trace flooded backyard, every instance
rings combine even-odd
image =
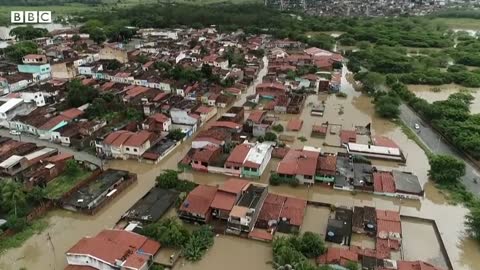
[[[403,238],[402,245],[403,257],[407,260],[416,260],[419,253],[423,254],[423,260],[437,266],[447,269],[446,259],[442,253],[440,241],[435,232],[434,225],[429,222],[407,218],[402,218],[402,232]],[[417,235],[421,235],[423,237],[414,237]]]
[[[289,144],[294,147],[309,145],[320,147],[325,151],[340,151],[338,147],[323,147],[324,140],[310,138],[311,126],[327,121],[341,125],[346,129],[371,124],[373,134],[386,136],[392,139],[401,147],[407,158],[407,164],[403,166],[390,162],[378,162],[379,166],[397,168],[415,173],[425,188],[425,198],[420,201],[403,200],[360,193],[353,195],[349,192],[335,191],[330,188],[319,186],[294,188],[287,186],[276,186],[269,187],[270,192],[343,206],[368,205],[383,209],[400,210],[401,214],[422,217],[436,221],[448,253],[455,269],[477,270],[480,260],[480,246],[471,239],[465,237],[464,217],[468,210],[458,205],[449,205],[439,191],[428,182],[427,171],[429,167],[425,154],[413,141],[409,140],[395,124],[375,117],[370,98],[354,90],[351,84],[342,76],[342,91],[348,94],[346,98],[323,94],[310,96],[301,115],[279,115],[281,123],[285,125],[290,118],[301,118],[304,122],[301,132],[284,132],[295,137],[295,141]],[[188,140],[157,165],[142,164],[135,161],[110,161],[108,167],[127,170],[138,174],[138,181],[94,216],[88,216],[56,209],[48,214],[49,228],[43,232],[30,238],[22,247],[9,250],[0,256],[0,270],[17,270],[22,267],[29,269],[63,269],[66,265],[65,252],[84,236],[93,236],[103,229],[112,228],[126,210],[154,186],[156,176],[164,169],[175,169],[190,147]],[[204,269],[215,270],[225,269],[225,264],[230,269],[272,269],[267,263],[271,258],[271,246],[260,242],[227,236],[215,237],[215,244],[200,262],[193,264],[178,264],[175,269],[197,270]],[[410,259],[433,259],[437,254],[435,246],[425,245],[433,240],[422,224],[408,223],[404,229],[405,244],[412,248],[404,253]],[[303,230],[308,230],[324,234],[329,208],[307,207]],[[226,180],[228,176],[200,173],[189,171],[182,173],[181,177],[198,183],[214,185]],[[308,104],[325,101],[325,113],[323,117],[311,116]],[[262,178],[254,181],[267,183],[270,171],[275,169],[278,160],[272,159]],[[303,143],[297,138],[301,136],[307,137],[307,141]],[[360,237],[356,241],[368,243]],[[417,240],[424,243],[417,244]],[[251,87],[248,92],[253,92]]]

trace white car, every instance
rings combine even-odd
[[[21,135],[21,132],[16,130],[10,130],[9,134],[10,133],[12,135],[18,135],[16,136]]]
[[[417,123],[416,122],[414,126],[416,130],[419,130],[420,128],[419,124]]]

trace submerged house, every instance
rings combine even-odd
[[[210,207],[214,199],[217,192],[217,187],[215,187],[204,185],[199,185],[189,193],[187,197],[184,201],[180,207],[178,211],[179,218],[187,222],[205,224],[209,222],[211,218],[212,209]]]

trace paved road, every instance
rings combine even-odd
[[[22,134],[21,137],[15,135],[11,135],[8,130],[4,129],[0,129],[0,136],[13,138],[17,140],[21,139],[21,141],[34,143],[40,146],[44,146],[54,148],[61,152],[70,153],[74,155],[76,160],[85,160],[101,166],[101,160],[95,156],[86,152],[80,152],[75,150],[71,148],[56,144],[49,141],[41,140],[38,138],[30,135]]]
[[[434,153],[441,154],[451,155],[461,160],[465,161],[466,167],[466,174],[462,179],[468,190],[476,194],[480,194],[480,172],[471,164],[469,160],[464,157],[462,153],[458,152],[455,148],[448,143],[444,141],[436,131],[432,129],[430,125],[422,120],[412,109],[404,104],[400,106],[401,112],[400,117],[411,129],[415,131],[420,138]],[[419,124],[420,128],[418,131],[414,129],[415,122]],[[479,183],[477,184],[473,182],[473,178],[479,178]]]

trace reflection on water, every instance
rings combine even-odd
[[[285,186],[269,187],[270,192],[345,206],[369,205],[384,209],[400,210],[402,214],[422,217],[436,220],[444,242],[455,269],[476,270],[480,261],[480,250],[472,240],[464,237],[465,228],[463,222],[467,210],[461,206],[448,205],[435,187],[428,183],[427,173],[429,166],[428,161],[423,151],[412,141],[407,138],[395,124],[376,117],[369,98],[354,90],[352,85],[346,80],[342,79],[342,91],[348,94],[347,98],[340,98],[333,95],[313,95],[308,98],[307,103],[325,101],[326,109],[324,117],[311,117],[307,106],[301,115],[280,115],[281,121],[299,117],[305,122],[300,132],[286,132],[296,137],[305,136],[308,140],[305,144],[296,139],[293,146],[312,145],[317,146],[329,151],[338,151],[338,148],[323,147],[323,139],[310,139],[311,125],[325,121],[340,124],[345,128],[372,123],[372,133],[392,138],[401,147],[407,158],[406,167],[390,162],[375,162],[376,165],[388,168],[397,168],[414,172],[425,187],[425,197],[422,201],[402,200],[361,193],[354,195],[348,192],[335,191],[328,187],[316,186],[309,188],[303,186],[296,188]],[[138,174],[138,182],[130,187],[98,213],[92,217],[60,210],[53,211],[48,214],[50,225],[46,231],[29,239],[22,247],[7,251],[0,259],[0,270],[17,270],[22,267],[29,269],[63,269],[66,264],[64,253],[83,236],[91,236],[106,228],[112,228],[122,215],[126,211],[154,185],[156,176],[163,170],[175,168],[191,146],[188,140],[157,165],[142,164],[135,161],[111,161],[107,166],[119,169],[125,169]],[[194,264],[178,265],[179,269],[224,269],[227,264],[233,269],[271,269],[270,265],[265,263],[271,259],[271,251],[269,245],[251,240],[222,236],[216,238],[214,245],[202,261]],[[327,209],[308,207],[306,213],[304,230],[325,232],[324,225]],[[225,180],[228,176],[191,172],[183,172],[182,177],[199,183],[215,185]],[[415,259],[427,259],[432,257],[431,252],[427,248],[415,250]],[[279,160],[272,160],[264,175],[256,181],[267,183],[269,172],[275,168]],[[414,228],[409,231],[409,238],[424,239],[423,232]],[[47,240],[48,233],[52,237],[51,245]],[[343,114],[338,113],[343,106]],[[248,92],[254,92],[251,87]]]

